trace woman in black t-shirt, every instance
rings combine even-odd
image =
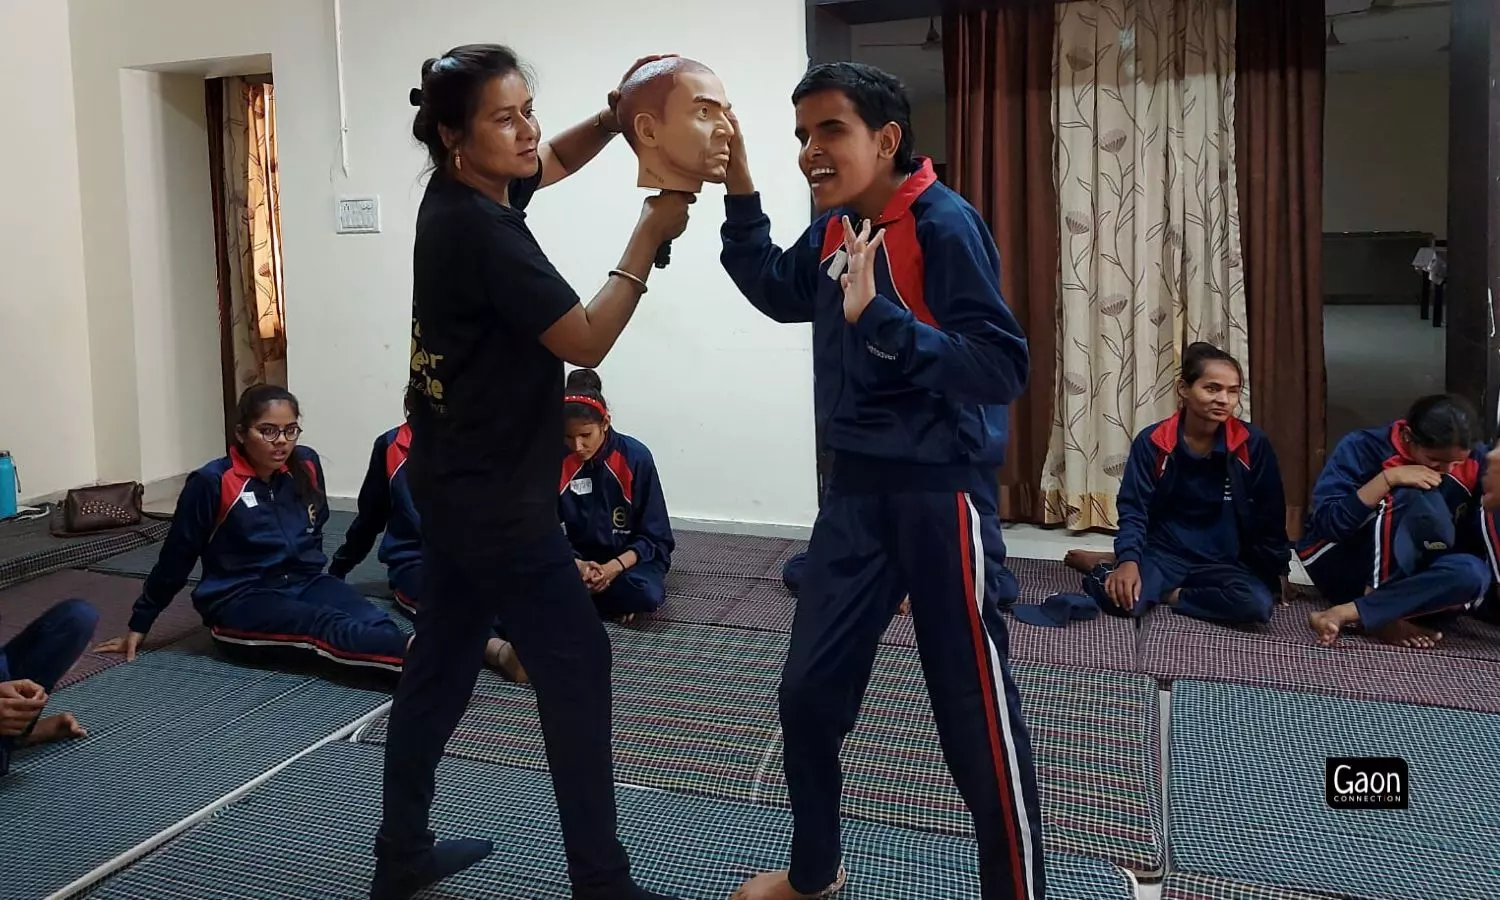
[[[535,688],[574,896],[580,900],[665,900],[633,884],[625,851],[617,837],[611,751],[610,646],[557,518],[558,442],[562,433],[563,362],[596,367],[611,348],[638,305],[658,247],[684,231],[691,195],[667,193],[649,198],[616,268],[587,307],[551,264],[527,226],[524,210],[535,191],[558,181],[588,162],[619,130],[611,105],[586,122],[542,142],[526,74],[510,49],[496,45],[461,46],[423,65],[413,134],[428,148],[434,170],[418,214],[413,260],[410,482],[423,527],[423,608],[391,713],[386,747],[384,817],[377,840],[373,900],[406,900],[427,885],[478,862],[493,849],[489,840],[435,840],[428,826],[437,762],[470,697],[491,623],[497,613]]]

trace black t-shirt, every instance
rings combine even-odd
[[[408,395],[413,435],[409,459],[412,488],[426,538],[457,548],[503,550],[495,543],[538,538],[558,529],[557,492],[563,430],[563,363],[540,343],[540,335],[578,303],[577,295],[553,267],[526,225],[524,208],[539,184],[541,175],[511,184],[509,208],[440,172],[433,175],[418,213],[414,253],[411,371]]]

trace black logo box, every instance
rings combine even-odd
[[[1409,809],[1410,795],[1409,767],[1407,761],[1399,757],[1328,757],[1325,761],[1325,801],[1330,808],[1344,810],[1373,809]]]

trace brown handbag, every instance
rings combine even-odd
[[[52,521],[50,530],[54,536],[63,537],[83,536],[136,527],[141,524],[144,486],[137,482],[124,482],[69,490]]]

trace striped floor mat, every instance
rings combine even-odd
[[[789,634],[797,602],[782,584],[778,568],[776,578],[736,576],[692,570],[682,571],[675,567],[668,580],[668,598],[663,608],[653,615],[656,620],[728,626]],[[1011,656],[1014,660],[1119,672],[1137,672],[1137,634],[1133,620],[1104,615],[1060,629],[1038,627],[1022,623],[1007,614]],[[1012,557],[1007,563],[1021,586],[1018,603],[1036,603],[1055,593],[1079,590],[1079,576],[1060,562]],[[885,634],[884,643],[901,646],[915,646],[916,640],[911,618],[896,616]],[[741,538],[697,535],[694,553],[704,552],[697,542],[721,545],[725,560],[743,559],[747,551],[734,549]]]
[[[184,652],[174,646],[114,667],[56,694],[48,711],[72,711],[91,732],[87,739],[23,751],[14,756],[12,771],[0,788],[0,820],[8,836],[0,900],[33,900],[47,896],[289,758],[386,701],[384,694],[342,687],[312,678],[237,667],[210,656]]]
[[[784,806],[776,696],[787,638],[774,634],[673,624],[644,631],[613,629],[616,779],[625,784]],[[1157,688],[1151,678],[1016,664],[1037,758],[1049,848],[1101,858],[1138,871],[1155,871],[1161,867]],[[915,652],[909,648],[882,647],[858,726],[845,745],[845,811],[848,816],[905,827],[966,836],[972,826],[944,765]],[[451,755],[516,767],[545,768],[532,693],[485,674],[447,751]],[[359,739],[373,744],[384,740],[384,719],[369,725]]]
[[[1307,892],[1271,886],[1245,884],[1224,879],[1188,874],[1175,873],[1165,878],[1160,900],[1342,900],[1346,895]]]
[[[142,580],[78,570],[62,570],[21,584],[0,592],[0,645],[9,640],[56,603],[72,598],[81,598],[90,602],[100,614],[93,644],[126,633],[132,606],[141,593]],[[168,646],[189,635],[203,630],[201,621],[185,591],[159,616],[142,649],[149,651]],[[86,652],[57,686],[64,687],[122,662],[124,657]]]
[[[190,900],[223,895],[223,885],[236,885],[236,896],[258,900],[351,900],[366,897],[373,866],[372,845],[380,808],[382,754],[377,747],[332,743],[300,760],[241,801],[100,886],[92,900]],[[789,816],[778,810],[624,787],[618,793],[622,839],[631,852],[634,876],[642,885],[688,900],[724,900],[741,880],[759,869],[784,867],[790,832]],[[497,841],[496,855],[423,896],[492,900],[564,900],[569,894],[550,783],[544,774],[449,758],[440,767],[433,823],[438,834],[484,836]],[[843,832],[850,884],[840,900],[949,900],[978,896],[972,841],[850,821]],[[1129,900],[1134,896],[1129,875],[1100,861],[1054,855],[1047,858],[1048,900]]]
[[[1195,874],[1373,900],[1471,900],[1500,897],[1500,754],[1500,717],[1453,710],[1341,699],[1187,680],[1176,684],[1172,692],[1169,826],[1173,868]],[[1325,764],[1329,757],[1401,757],[1409,765],[1410,808],[1403,810],[1350,810],[1329,808],[1325,799]]]
[[[48,518],[0,522],[0,590],[33,578],[71,567],[86,566],[93,562],[164,538],[170,526],[167,522],[145,519],[137,529],[88,537],[60,538],[50,535]]]
[[[1344,634],[1333,649],[1317,646],[1306,619],[1309,613],[1322,608],[1322,604],[1299,600],[1278,609],[1269,625],[1233,629],[1157,609],[1143,621],[1141,669],[1159,678],[1228,682],[1285,690],[1315,692],[1355,699],[1447,707],[1500,714],[1500,628],[1467,616],[1444,628],[1444,642],[1433,651],[1393,647],[1360,635]]]

